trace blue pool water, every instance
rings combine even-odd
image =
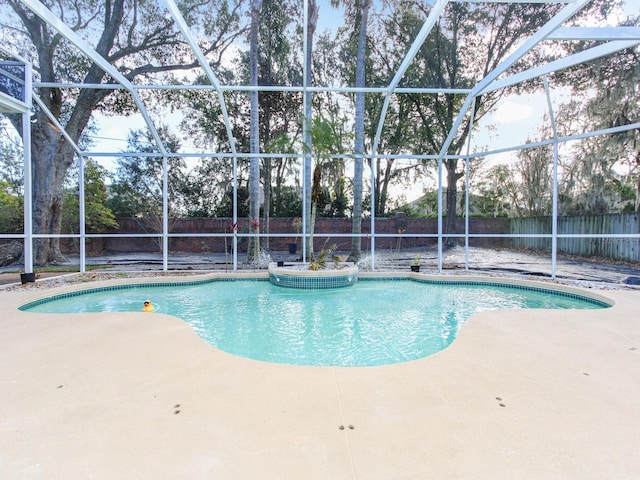
[[[440,351],[453,342],[467,318],[477,312],[494,309],[529,308],[573,309],[604,308],[606,304],[572,294],[558,294],[538,289],[477,284],[435,284],[412,281],[361,281],[351,287],[319,290],[290,289],[275,286],[266,281],[234,280],[175,286],[145,285],[105,290],[34,302],[21,308],[33,312],[70,313],[140,311],[145,300],[150,299],[158,312],[174,315],[184,320],[207,342],[226,352],[262,361],[300,365],[371,366],[396,363],[422,358]]]

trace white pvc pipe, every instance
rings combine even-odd
[[[85,241],[86,231],[85,208],[85,157],[81,156],[79,158],[79,168],[78,181],[79,189],[78,193],[79,197],[79,228],[80,238],[79,242],[80,256],[80,273],[85,273],[86,269],[86,248]]]
[[[557,128],[550,92],[547,76],[542,77],[547,100],[548,107],[551,125],[554,137],[553,150],[553,182],[552,207],[551,258],[551,278],[555,280],[556,276],[557,249],[558,207],[558,141]]]
[[[475,111],[476,103],[477,98],[474,98],[471,108],[471,115],[469,125],[469,129],[467,141],[467,148],[465,162],[465,271],[469,271],[469,195],[469,184],[470,178],[469,174],[470,156],[469,157]]]
[[[162,166],[163,170],[162,185],[162,193],[163,197],[162,202],[162,215],[163,219],[162,226],[162,241],[163,263],[163,271],[168,271],[168,213],[168,158],[164,155]]]
[[[32,178],[31,137],[31,124],[30,117],[31,111],[22,112],[22,132],[23,150],[24,198],[24,241],[23,245],[24,265],[24,273],[33,273],[33,201]],[[31,64],[25,63],[24,80],[25,98],[25,102],[30,108],[32,103],[32,69]]]
[[[438,215],[438,223],[437,221],[438,229],[437,233],[438,245],[438,270],[441,274],[443,270],[443,226],[442,215],[443,211],[442,196],[442,184],[443,162],[443,158],[438,158],[438,209],[437,207]]]

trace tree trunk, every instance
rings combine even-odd
[[[386,211],[386,206],[388,199],[388,193],[390,177],[391,171],[390,172],[391,163],[388,163],[385,169],[385,175],[384,180],[382,183],[382,187],[378,193],[379,200],[378,202],[378,209],[376,215],[380,216],[384,216]]]
[[[354,262],[360,261],[361,253],[362,209],[364,150],[364,123],[365,103],[364,92],[356,92],[355,97],[355,112],[354,151],[355,155],[354,164],[354,177],[352,231],[352,240],[351,251],[348,260]],[[361,5],[356,70],[356,88],[365,87],[365,57],[368,15],[371,0],[364,0]]]
[[[32,155],[33,226],[33,232],[37,234],[56,235],[61,233],[63,188],[66,174],[74,159],[74,151],[70,145],[50,122],[44,114],[38,113],[36,117],[36,121],[32,126],[32,139],[31,143]],[[64,261],[64,257],[61,252],[59,238],[42,238],[34,241],[34,262],[39,265]],[[71,136],[77,133],[72,131]],[[85,122],[80,131],[84,129]]]
[[[71,146],[43,112],[38,111],[31,125],[31,146],[33,211],[33,234],[56,235],[61,234],[63,188],[66,174],[74,159],[74,150]],[[67,132],[73,141],[77,143],[90,117],[93,107],[106,94],[82,90],[76,102],[76,108],[67,122]],[[42,238],[34,240],[34,263],[38,265],[60,262],[66,260],[61,252],[59,238]],[[62,108],[62,97],[57,89],[42,89],[40,96],[54,115],[59,116]],[[20,118],[9,117],[16,129],[23,134]],[[88,104],[86,113],[81,109]]]
[[[313,260],[314,256],[313,240],[315,229],[315,223],[317,215],[317,202],[312,201],[310,212],[309,237],[309,241],[308,252],[307,250],[309,261]]]
[[[636,184],[635,207],[635,211],[640,213],[640,178],[639,176]],[[640,153],[636,153],[635,157],[636,163],[637,166],[640,167]]]
[[[62,204],[64,180],[68,169],[73,163],[74,151],[59,131],[42,112],[38,111],[31,129],[33,208],[33,233],[56,235],[60,233],[62,218]],[[41,19],[31,15],[17,2],[12,2],[11,7],[21,19],[32,41],[38,56],[37,70],[42,82],[57,82],[56,70],[57,66],[56,51],[59,40],[58,36],[53,34]],[[109,94],[108,90],[81,89],[65,122],[65,129],[71,140],[77,144],[97,103]],[[123,16],[124,0],[115,0],[110,6],[110,13],[96,49],[101,54],[106,55],[110,50]],[[58,238],[43,238],[34,242],[34,263],[43,264],[63,260]],[[59,119],[62,117],[64,97],[58,88],[41,88],[39,95],[44,104],[55,117]],[[101,68],[93,64],[88,70],[83,81],[87,83],[100,83],[105,75]]]
[[[259,228],[260,210],[260,161],[258,157],[251,157],[250,160],[250,234],[247,255],[247,261],[252,262],[257,261],[260,256]],[[258,85],[258,30],[262,0],[251,0],[250,53],[250,83],[253,87]],[[250,93],[251,106],[250,119],[250,152],[256,155],[259,151],[259,102],[257,90]]]
[[[272,165],[272,158],[265,158],[263,166],[264,174],[263,184],[264,192],[263,215],[264,219],[263,232],[268,235],[270,233],[270,220],[272,197],[272,189],[271,185],[272,179],[271,171]],[[268,251],[270,248],[268,236],[265,236],[264,241],[263,248]]]
[[[463,173],[456,171],[458,161],[455,159],[450,159],[445,161],[447,180],[447,185],[445,201],[445,213],[443,229],[444,236],[456,233],[456,218],[457,196],[457,182]],[[450,237],[445,237],[444,241],[444,245],[449,247],[454,246],[457,244],[456,238]]]
[[[305,118],[304,141],[305,148],[307,152],[304,159],[303,180],[306,190],[306,194],[303,202],[306,207],[306,230],[302,233],[308,233],[311,228],[311,198],[312,176],[311,153],[313,148],[310,131],[312,123],[312,96],[310,91],[305,91],[305,109],[304,114]],[[307,43],[306,60],[306,77],[305,82],[307,86],[311,86],[313,82],[312,68],[313,36],[317,27],[318,13],[318,7],[315,0],[309,0],[308,5]],[[313,251],[313,238],[311,234],[306,238],[307,246],[307,255],[311,255]]]
[[[310,259],[313,259],[314,248],[313,247],[313,238],[315,230],[315,223],[317,216],[317,207],[320,197],[321,190],[322,170],[321,164],[319,161],[315,166],[313,174],[313,183],[311,191],[311,219],[309,227],[309,234],[310,244],[308,253]]]

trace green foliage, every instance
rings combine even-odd
[[[350,142],[352,135],[347,131],[345,118],[335,120],[325,118],[321,113],[313,118],[310,128],[311,148],[307,145],[304,146],[305,150],[313,155],[316,163],[316,171],[312,188],[312,197],[317,206],[318,216],[345,216],[348,200],[346,192],[346,183],[344,171],[344,162],[340,159],[331,158],[332,156],[344,153],[346,143]]]
[[[329,120],[320,113],[312,119],[309,129],[311,138],[311,146],[304,145],[305,152],[311,153],[318,162],[331,160],[331,155],[339,154],[344,152],[344,143],[348,136],[345,127],[346,119],[336,120]]]
[[[23,229],[24,216],[23,211],[23,180],[22,149],[5,135],[0,141],[0,233],[22,233]],[[0,118],[0,128],[5,126]]]
[[[23,173],[24,173],[22,148],[8,139],[7,141],[0,141],[0,177],[6,184],[6,189],[13,194],[17,195],[21,195],[23,191]],[[2,119],[0,119],[0,127],[2,127]]]
[[[390,212],[394,214],[400,212],[405,213],[407,217],[414,218],[425,218],[429,217],[418,209],[408,204],[404,205],[399,207]]]
[[[422,196],[414,203],[414,207],[408,204],[397,210],[398,211],[402,211],[406,213],[408,217],[426,218],[429,217],[437,216],[438,208],[438,193],[436,189],[431,191],[424,191]]]
[[[104,181],[107,175],[106,170],[95,162],[88,160],[85,165],[84,193],[85,225],[87,233],[102,233],[110,229],[118,227],[114,214],[107,205],[108,191]],[[65,190],[63,201],[63,230],[75,233],[79,232],[79,205],[78,188],[77,184],[71,189]]]
[[[512,211],[512,203],[516,198],[518,194],[518,187],[515,183],[514,178],[514,172],[506,165],[494,165],[487,170],[479,179],[474,190],[478,193],[472,196],[473,200],[473,206],[472,213],[493,217],[506,216]]]
[[[452,1],[402,78],[401,86],[467,88],[491,70],[527,36],[551,17],[562,6],[521,3],[476,5]],[[63,0],[46,4],[55,14],[74,24],[78,32],[131,81],[141,78],[167,80],[169,72],[185,67],[185,79],[171,78],[170,82],[208,83],[203,77],[194,79],[191,61],[184,42],[160,2],[125,2],[122,14],[114,10],[110,19],[106,14],[112,3]],[[259,127],[261,152],[298,153],[301,147],[313,154],[320,167],[314,198],[320,216],[347,216],[353,187],[346,178],[344,162],[330,157],[352,151],[353,112],[343,113],[353,94],[313,92],[314,115],[309,146],[301,144],[301,93],[262,91],[259,95]],[[562,161],[561,212],[596,212],[640,207],[637,133],[634,129],[596,140],[585,140]],[[574,118],[587,120],[574,126],[576,132],[638,123],[637,79],[639,74],[636,48],[551,78],[591,93],[560,122],[566,125]],[[21,3],[13,0],[0,7],[3,15],[0,37],[4,46],[33,58],[41,81],[103,83],[111,80],[74,47],[56,35]],[[392,96],[377,152],[385,154],[438,153],[464,99],[464,94],[399,94]],[[512,168],[491,169],[468,192],[473,214],[497,216],[508,214],[547,214],[550,210],[549,149],[523,153]],[[431,9],[429,2],[412,0],[374,3],[366,55],[367,86],[388,85]],[[169,158],[169,215],[232,216],[233,210],[231,161],[227,158],[206,158],[187,170],[183,159]],[[179,6],[188,23],[201,35],[198,40],[223,85],[249,83],[249,54],[241,51],[231,65],[221,60],[225,49],[246,32],[244,25],[247,2],[181,2]],[[301,31],[295,27],[300,6],[295,1],[262,0],[257,51],[259,85],[301,85],[302,67],[293,46],[301,44]],[[121,157],[108,204],[120,216],[160,217],[162,202],[161,157]],[[216,92],[191,90],[181,93],[145,92],[145,103],[179,109],[184,115],[183,131],[195,145],[226,152],[231,148]],[[344,30],[335,35],[319,32],[314,53],[314,85],[355,84],[358,28],[363,2],[345,2],[349,20]],[[73,126],[73,135],[89,128],[83,122],[91,109],[109,113],[129,113],[136,109],[130,93],[124,90],[43,88],[41,98],[62,123]],[[262,158],[260,181],[268,207],[264,215],[295,216],[302,215],[299,160]],[[393,192],[432,173],[436,162],[413,162],[405,167],[392,158],[369,163],[377,195],[363,198],[364,209],[383,217],[393,207]],[[20,223],[21,168],[16,151],[4,146],[0,206],[7,229]],[[249,94],[229,90],[224,95],[238,152],[249,152]],[[87,224],[94,231],[108,227],[113,220],[104,206],[105,189],[88,177],[86,187],[95,200],[87,199]],[[373,145],[384,94],[366,93],[364,124],[367,148]],[[463,173],[456,158],[444,162],[450,188],[445,210],[454,215],[465,197],[455,191]],[[248,161],[238,163],[238,215],[249,216]],[[397,207],[411,216],[437,216],[436,192],[428,192],[418,205]],[[477,99],[475,117],[465,121],[478,122],[509,89],[490,92]],[[73,188],[64,192],[64,228],[75,228],[78,200]],[[148,131],[131,133],[130,147],[142,154],[156,151]],[[514,70],[525,70],[544,55],[563,56],[566,52],[541,49],[524,58]],[[33,125],[39,141],[60,142],[40,116]],[[594,0],[583,11],[602,19],[615,2]],[[471,128],[463,124],[446,153],[459,153]],[[58,157],[37,167],[40,177],[72,155],[60,148]],[[161,131],[169,150],[180,150],[177,138]],[[34,156],[36,163],[55,148],[52,142]],[[103,27],[114,28],[113,42],[107,34],[97,45]],[[577,42],[566,42],[568,49],[583,47]],[[516,88],[532,89],[536,81]]]
[[[109,206],[117,216],[156,218],[161,217],[162,212],[163,176],[163,156],[121,156],[117,161],[118,167],[116,173],[109,200]],[[169,215],[174,217],[181,214],[184,203],[184,197],[181,192],[185,187],[184,159],[178,157],[171,157],[167,159],[168,171],[168,189]],[[157,153],[157,148],[150,131],[134,130],[130,132],[128,143],[128,151],[146,154]],[[177,138],[169,131],[168,127],[158,127],[158,133],[165,143],[168,150],[178,152],[180,148]]]
[[[213,212],[215,217],[226,217],[233,218],[233,192],[231,188],[229,188],[219,204],[215,208]],[[237,190],[238,208],[237,212],[239,217],[249,217],[249,189],[245,186],[239,186]]]
[[[264,161],[263,168],[263,184],[267,186],[271,186],[271,194],[269,199],[270,205],[270,216],[282,217],[291,216],[301,216],[302,206],[301,189],[287,183],[299,176],[299,162],[291,158],[274,158]],[[295,141],[297,140],[295,136],[291,136],[287,133],[283,133],[270,140],[265,147],[267,152],[272,153],[293,153]],[[268,188],[264,190],[268,193]]]
[[[328,259],[337,248],[336,243],[328,245],[329,238],[325,241],[321,250],[317,256],[312,256],[311,262],[309,266],[309,270],[318,270],[327,268],[327,263]]]
[[[192,217],[232,217],[233,211],[233,167],[231,162],[225,158],[210,157],[201,159],[186,174],[183,181],[178,189],[181,196],[185,216]],[[244,162],[239,162],[237,171],[238,177],[238,215],[243,216],[248,215],[248,207],[244,204],[248,197],[248,191],[245,187],[246,170]]]
[[[640,210],[640,157],[638,150],[637,129],[633,128],[611,134],[583,138],[567,145],[560,151],[559,210],[562,215],[581,215],[636,211]],[[640,67],[637,61],[637,51],[625,50],[587,65],[583,65],[559,74],[558,81],[571,84],[575,91],[570,100],[557,107],[556,121],[560,137],[582,132],[632,125],[640,120],[639,112],[640,104],[637,90]],[[543,157],[536,160],[531,152],[519,155],[521,165],[525,161],[531,164],[528,172],[522,171],[522,186],[524,198],[546,198],[546,206],[542,212],[550,212],[551,181],[550,176],[538,193],[526,188],[536,180],[542,181],[541,172],[548,177],[553,158],[550,146]],[[554,135],[548,126],[539,130],[537,136],[541,139],[548,139]],[[540,213],[539,208],[525,214]],[[636,18],[633,22],[637,25],[640,20]],[[532,204],[524,202],[527,209]]]
[[[162,2],[61,0],[43,2],[55,18],[61,19],[99,55],[128,80],[134,83],[161,83],[171,80],[169,72],[181,70],[187,72],[199,65],[189,53],[186,41]],[[33,65],[38,81],[60,83],[111,84],[114,80],[105,70],[89,59],[22,1],[0,2],[0,42],[5,50],[20,55]],[[36,108],[31,130],[34,179],[46,179],[34,197],[34,230],[54,234],[51,238],[37,240],[34,257],[37,263],[62,260],[57,235],[62,227],[62,203],[65,178],[73,163],[74,154],[72,145],[64,140],[42,109]],[[133,112],[132,96],[125,90],[106,88],[73,88],[41,87],[38,94],[45,107],[64,126],[72,141],[79,143],[95,110],[107,114]],[[206,32],[206,38],[197,40],[213,67],[220,62],[225,51],[244,32],[240,25],[242,0],[218,1],[189,1],[179,4],[193,31]],[[166,103],[161,92],[148,91],[145,98],[147,106],[153,105],[155,99],[163,108]],[[11,120],[19,131],[19,121]]]
[[[348,205],[348,196],[346,190],[346,181],[344,176],[340,176],[335,181],[334,188],[330,200],[330,209],[324,212],[326,216],[335,217],[342,217],[346,216],[346,212]]]
[[[8,182],[0,179],[0,233],[13,234],[23,233],[23,197],[15,194],[13,191],[13,186]]]
[[[403,77],[401,85],[407,87],[470,88],[505,59],[517,45],[551,18],[559,9],[560,5],[526,4],[487,4],[480,8],[473,4],[461,2],[449,4],[447,12],[435,26],[421,47]],[[409,152],[435,154],[440,152],[466,96],[452,93],[399,95],[391,100],[378,150],[383,153]],[[409,1],[394,3],[393,14],[381,17],[380,35],[371,43],[373,52],[370,59],[374,65],[368,78],[370,84],[387,84],[397,70],[429,12],[430,7],[426,2]],[[491,110],[502,96],[518,91],[529,91],[540,86],[535,81],[510,88],[497,90],[476,98],[474,117],[465,119],[446,150],[446,154],[460,154],[470,130],[468,121],[476,123]],[[447,218],[444,231],[454,231],[457,206],[457,187],[465,172],[458,159],[453,158],[443,161],[449,187],[444,206]],[[398,184],[402,181],[402,170],[394,166],[388,169],[380,167],[376,174],[376,214],[384,212],[387,199],[384,180]],[[525,69],[543,60],[540,55],[554,55],[553,50],[523,58],[518,68]],[[370,95],[369,112],[379,111],[381,99]],[[436,162],[424,162],[422,175],[436,168]]]
[[[278,187],[273,189],[272,215],[278,217],[300,217],[302,214],[302,201],[300,193],[293,187],[284,185],[286,186]],[[278,199],[278,204],[274,203],[276,199]]]

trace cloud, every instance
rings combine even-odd
[[[477,147],[481,150],[493,150],[514,147],[525,143],[528,137],[534,134],[537,125],[539,125],[547,109],[547,103],[544,95],[539,93],[507,97],[501,100],[496,106],[493,111],[483,117],[472,139],[472,148]]]
[[[492,119],[495,124],[513,124],[514,122],[531,121],[535,120],[539,113],[523,96],[519,98],[509,98],[500,103],[496,111],[492,116]]]

